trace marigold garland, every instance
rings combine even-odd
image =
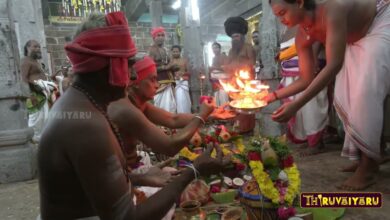
[[[285,196],[284,201],[280,201],[280,194],[277,188],[275,188],[274,184],[271,179],[269,175],[264,171],[263,165],[261,161],[249,161],[249,165],[251,168],[253,175],[259,186],[263,195],[268,198],[271,199],[274,204],[280,204],[287,203],[288,205],[292,205],[294,199],[299,191],[300,185],[300,181],[299,172],[295,163],[294,163],[292,167],[286,168],[285,167],[284,171],[287,175],[289,181],[289,185],[287,189],[287,192]]]

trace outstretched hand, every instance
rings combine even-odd
[[[230,157],[223,157],[223,154],[221,148],[217,145],[210,143],[205,151],[195,160],[193,164],[195,168],[199,171],[200,175],[205,176],[211,175],[212,174],[216,174],[224,170],[230,162],[231,162]],[[211,153],[213,149],[216,149],[217,154],[216,158],[211,158]]]
[[[273,120],[279,122],[286,122],[294,116],[299,109],[295,102],[291,102],[289,103],[285,103],[281,106],[275,111],[273,112],[272,117]]]

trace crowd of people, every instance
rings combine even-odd
[[[194,113],[191,102],[189,80],[191,76],[187,60],[181,56],[181,47],[175,44],[169,51],[164,47],[165,31],[162,27],[153,28],[151,32],[154,41],[147,56],[139,57],[125,17],[122,11],[106,14],[92,14],[78,29],[73,39],[64,47],[72,68],[65,67],[63,71],[48,78],[45,74],[39,61],[41,54],[39,43],[33,40],[27,41],[21,67],[23,81],[28,83],[31,93],[27,101],[29,113],[29,123],[35,130],[36,140],[39,144],[38,163],[41,206],[41,219],[160,219],[171,216],[176,200],[187,185],[199,175],[205,176],[223,171],[230,162],[230,158],[224,157],[218,145],[211,144],[188,168],[179,171],[173,168],[163,168],[170,163],[152,164],[149,155],[136,147],[141,142],[156,153],[174,156],[187,144],[198,129],[204,124],[216,106],[228,102],[229,98],[217,81],[212,81],[215,96],[215,100],[202,102],[199,112]],[[381,137],[384,114],[384,100],[390,93],[390,68],[387,58],[390,53],[390,11],[388,0],[350,0],[342,2],[333,0],[317,4],[314,0],[269,0],[273,12],[283,24],[291,28],[285,35],[278,59],[281,63],[282,80],[279,89],[271,92],[266,99],[270,103],[281,99],[284,103],[273,114],[273,119],[278,122],[288,122],[287,134],[291,142],[306,143],[307,148],[302,151],[303,157],[323,152],[323,141],[331,107],[328,95],[334,93],[333,102],[346,131],[342,155],[358,161],[344,170],[355,173],[338,187],[344,190],[362,190],[375,182],[375,173],[383,156]],[[262,67],[259,32],[252,32],[253,45],[246,43],[245,38],[248,31],[248,23],[242,17],[230,17],[224,23],[226,34],[232,38],[232,46],[227,56],[223,54],[219,43],[213,43],[212,48],[215,55],[209,71],[233,72],[238,69],[247,69],[255,77],[255,67]],[[42,123],[43,114],[49,114],[49,107],[51,112],[90,112],[90,117],[85,120],[49,117]],[[254,127],[254,115],[238,115],[239,133],[249,133]],[[175,135],[167,135],[158,126],[179,130]],[[210,156],[213,150],[217,151],[216,159]],[[140,192],[138,187],[149,187]]]

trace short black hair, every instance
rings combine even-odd
[[[217,43],[219,42],[215,42],[211,45],[213,46],[211,47],[216,46],[220,49],[221,49],[221,44]]]
[[[182,50],[181,46],[177,45],[173,45],[171,48],[171,51],[176,48],[181,52]]]
[[[303,7],[307,10],[313,10],[317,7],[316,6],[315,0],[303,0],[304,2],[304,3]],[[286,2],[290,4],[293,4],[297,2],[297,0],[283,0]],[[273,0],[269,0],[270,5],[271,3],[271,1]]]
[[[26,49],[32,45],[30,44],[34,41],[32,40],[28,40],[25,45],[24,48],[24,56],[28,56],[28,49]]]

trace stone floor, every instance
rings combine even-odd
[[[299,159],[296,159],[301,173],[302,181],[302,192],[308,191],[312,192],[316,191],[327,192],[339,191],[334,187],[343,181],[349,175],[337,171],[338,168],[348,163],[348,161],[340,157],[340,145],[327,146],[328,151],[320,155]],[[39,212],[39,196],[37,180],[0,185],[0,220],[34,220]],[[389,213],[390,205],[390,162],[381,167],[378,177],[378,183],[366,190],[372,192],[382,192],[384,197],[383,202],[383,207],[380,209],[348,209],[343,219],[348,220],[383,220],[390,219]]]

